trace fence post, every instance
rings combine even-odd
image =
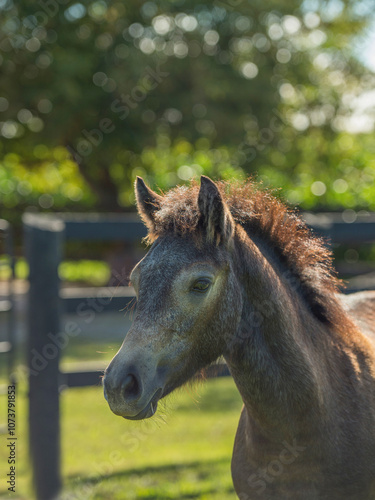
[[[15,343],[16,342],[15,335],[15,309],[14,286],[14,281],[16,277],[15,268],[16,263],[14,249],[13,229],[9,223],[6,231],[5,246],[6,253],[10,261],[10,274],[8,282],[8,296],[10,304],[10,307],[8,319],[8,341],[10,346],[10,350],[8,354],[8,378],[10,384],[15,385],[17,382],[14,372],[15,352],[16,348]]]
[[[28,323],[29,413],[29,449],[33,473],[33,480],[38,500],[51,500],[57,498],[61,486],[60,465],[59,383],[59,349],[53,339],[60,329],[60,308],[58,266],[61,260],[64,225],[62,221],[41,215],[28,213],[23,216],[25,235],[26,255],[29,266]]]

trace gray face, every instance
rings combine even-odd
[[[225,341],[236,329],[242,305],[237,281],[233,272],[229,251],[211,245],[199,251],[190,237],[167,236],[157,240],[146,256],[132,271],[131,280],[136,292],[138,301],[134,322],[120,349],[107,368],[104,380],[105,396],[113,413],[131,419],[141,419],[150,417],[155,413],[158,400],[191,378],[197,371],[216,359],[225,351]]]

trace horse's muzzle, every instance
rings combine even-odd
[[[110,364],[103,379],[104,396],[108,403],[112,412],[127,419],[138,420],[149,418],[155,414],[158,402],[162,395],[162,388],[158,387],[154,388],[150,388],[147,390],[140,376],[134,367],[125,371],[120,374],[113,370]]]

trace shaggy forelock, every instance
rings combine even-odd
[[[168,234],[184,235],[196,231],[200,217],[197,199],[198,199],[199,187],[198,183],[192,182],[190,186],[178,186],[164,194],[160,209],[155,213],[153,223],[153,228],[149,233],[147,238],[149,243],[151,243],[161,236]]]

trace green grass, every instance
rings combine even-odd
[[[211,380],[182,388],[162,402],[155,417],[146,421],[138,422],[128,421],[112,414],[104,398],[100,387],[69,389],[61,394],[62,471],[65,497],[76,500],[117,500],[148,499],[173,500],[188,499],[223,500],[235,499],[230,472],[230,463],[235,433],[242,403],[231,377]],[[24,380],[19,387],[17,395],[17,494],[11,496],[15,500],[28,500],[32,499],[30,463],[28,458],[27,411],[27,386]],[[121,341],[73,338],[62,352],[61,365],[87,361],[108,362],[119,349]],[[0,436],[0,458],[1,470],[5,469],[7,462],[6,436]],[[0,498],[8,498],[3,473],[0,480]],[[6,408],[6,396],[0,396],[0,408]],[[19,351],[17,363],[24,364],[24,354]],[[0,358],[0,373],[5,374],[4,359]],[[5,422],[5,412],[1,411],[0,424]]]
[[[96,361],[100,363],[106,363],[111,360],[121,346],[122,340],[117,339],[115,340],[107,340],[105,341],[97,339],[90,339],[86,338],[78,339],[72,338],[62,353],[62,358],[61,360],[63,365],[69,363],[79,363],[81,361]]]
[[[103,286],[107,284],[111,275],[109,266],[106,262],[95,260],[80,260],[78,261],[65,261],[60,264],[59,271],[60,278],[64,281],[73,282],[84,282],[96,286]]]
[[[83,283],[94,286],[105,286],[110,278],[110,270],[109,265],[105,262],[97,260],[78,260],[76,261],[65,261],[60,264],[59,269],[59,274],[62,281]],[[16,278],[24,280],[27,279],[29,273],[27,261],[23,258],[18,258],[16,264],[15,273],[16,271]],[[5,256],[0,256],[0,280],[5,280],[9,278],[10,272],[9,262]]]
[[[161,404],[155,417],[149,420],[140,422],[128,421],[111,413],[103,397],[101,388],[97,387],[65,390],[61,396],[62,456],[62,468],[65,494],[81,500],[185,499],[226,500],[235,499],[230,472],[230,462],[234,438],[241,407],[240,397],[231,378],[221,378],[199,383],[192,387],[188,386],[178,391]],[[18,456],[17,499],[27,500],[31,499],[30,480],[30,470],[27,457],[27,414],[26,387],[21,387],[17,397],[18,421]],[[6,449],[2,435],[0,451],[0,464],[6,464]],[[0,497],[7,498],[3,481],[0,485]]]

